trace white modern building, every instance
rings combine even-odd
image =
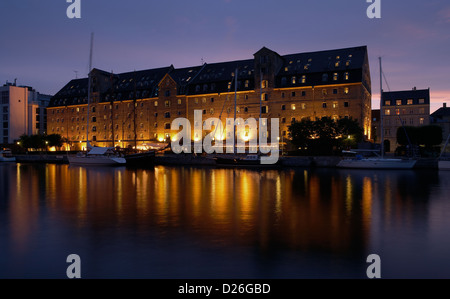
[[[0,87],[1,109],[2,127],[0,131],[0,143],[5,144],[12,144],[24,134],[30,135],[35,134],[46,134],[46,124],[47,122],[46,109],[52,96],[41,94],[31,87],[25,86],[16,86],[16,83],[10,83],[8,82]]]

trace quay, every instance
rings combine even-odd
[[[154,157],[154,165],[173,166],[217,166],[213,155],[206,155],[180,154],[166,153],[164,154],[159,154]],[[299,167],[306,168],[336,168],[337,165],[342,158],[338,156],[281,156],[280,159],[279,168]],[[17,163],[43,163],[64,164],[68,164],[67,153],[60,153],[56,154],[48,153],[43,154],[27,154],[15,155]],[[420,158],[413,169],[438,169],[438,164],[437,159],[429,158]]]

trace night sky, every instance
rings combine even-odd
[[[65,11],[70,4],[63,0],[0,0],[0,84],[17,80],[17,84],[31,86],[41,93],[54,94],[70,80],[76,77],[86,77],[88,72],[90,36],[91,32],[95,33],[93,67],[118,73],[173,65],[177,68],[200,65],[202,61],[210,63],[253,58],[253,54],[265,45],[281,55],[367,45],[369,53],[372,82],[374,108],[379,106],[379,56],[383,57],[383,68],[387,81],[383,83],[385,92],[415,88],[422,89],[430,88],[432,101],[431,112],[440,107],[444,101],[450,102],[450,0],[382,0],[381,19],[369,19],[366,15],[366,9],[370,4],[363,0],[223,0],[161,1],[141,0],[119,1],[95,0],[81,0],[81,19],[68,19]]]

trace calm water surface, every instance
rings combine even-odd
[[[74,252],[81,257],[82,278],[366,278],[367,255],[374,253],[381,257],[382,278],[450,278],[450,172],[426,171],[380,171],[312,169],[263,170],[168,167],[159,166],[152,169],[96,168],[56,165],[8,164],[0,164],[0,278],[66,278],[66,257]]]

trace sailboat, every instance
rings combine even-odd
[[[271,164],[265,164],[261,163],[261,157],[260,153],[252,154],[247,154],[243,153],[243,154],[236,153],[236,146],[237,140],[235,136],[235,141],[233,147],[233,154],[221,154],[217,155],[214,159],[217,165],[224,166],[247,166],[270,167],[276,166],[280,163]],[[238,68],[236,68],[234,80],[235,84],[234,97],[234,121],[236,121],[237,97],[238,73]],[[261,106],[260,108],[260,119],[261,117]],[[261,97],[260,99],[260,107],[261,105]],[[233,131],[236,135],[236,130]]]
[[[337,165],[337,167],[342,168],[369,169],[411,169],[416,165],[417,160],[411,159],[387,158],[384,157],[384,140],[383,117],[383,101],[382,94],[383,96],[382,81],[382,72],[381,57],[379,58],[380,70],[380,120],[381,142],[381,156],[372,158],[364,158],[358,155],[355,157],[341,160]]]
[[[126,163],[126,159],[122,157],[115,153],[113,147],[91,147],[89,140],[89,114],[90,108],[91,86],[92,57],[93,41],[93,33],[91,37],[90,58],[88,80],[88,92],[87,115],[87,136],[87,153],[80,153],[75,156],[68,156],[69,164],[74,165],[121,165]]]
[[[450,140],[450,133],[449,136],[447,138],[446,142],[440,155],[438,159],[438,169],[441,170],[450,170],[450,160],[448,156],[445,156],[445,150]]]

